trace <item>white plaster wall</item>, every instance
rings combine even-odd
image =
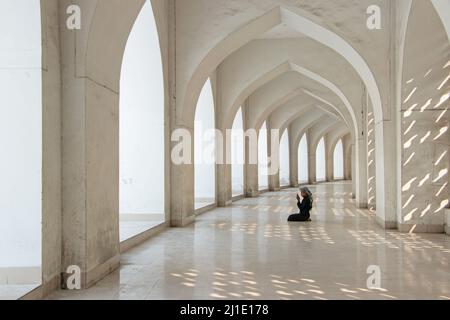
[[[43,148],[42,183],[42,275],[43,295],[57,288],[60,282],[62,254],[61,250],[62,240],[62,187],[61,130],[62,126],[61,119],[61,89],[62,85],[61,78],[60,40],[58,22],[58,0],[41,1],[42,44],[43,42],[42,63],[43,73],[42,77],[43,97],[42,95],[43,113],[42,130]]]
[[[40,1],[36,0],[1,0],[0,5],[0,12],[3,13],[0,22],[0,86],[2,90],[0,97],[0,145],[2,150],[0,160],[0,268],[9,267],[40,267],[41,263],[42,177],[42,115],[41,32]],[[35,280],[40,281],[40,274]]]
[[[164,181],[165,138],[164,133],[164,107],[165,103],[163,70],[158,33],[150,1],[147,0],[136,21],[127,43],[124,56],[121,75],[120,108],[120,214],[163,214],[165,209],[164,192],[165,194]]]
[[[367,185],[368,189],[368,208],[372,210],[376,209],[376,152],[375,129],[375,121],[373,113],[370,106],[369,111],[367,115],[367,149],[368,181]]]
[[[448,203],[449,188],[448,183],[450,132],[449,128],[450,124],[448,116],[450,83],[446,80],[449,74],[450,46],[447,35],[431,2],[414,1],[413,4],[406,38],[402,90],[402,169],[402,198],[401,231],[410,232],[444,232],[444,211]],[[426,58],[420,54],[428,51]],[[427,24],[422,23],[427,18]]]
[[[344,144],[344,164],[345,162],[344,171],[345,179],[348,180],[352,180],[351,173],[352,175],[352,171],[351,146],[352,145],[351,134],[347,135],[343,138]]]

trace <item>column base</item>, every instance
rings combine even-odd
[[[85,290],[91,287],[108,275],[120,267],[121,254],[117,254],[117,255],[111,258],[105,262],[98,265],[88,271],[81,273],[81,290]],[[66,290],[66,284],[68,279],[70,275],[63,272],[61,275],[61,288]]]
[[[381,218],[377,216],[376,219],[377,224],[382,228],[386,230],[393,230],[397,229],[398,225],[396,221],[386,221]]]
[[[220,207],[227,207],[231,205],[232,205],[232,200],[229,200],[225,201],[219,201],[217,206]]]
[[[170,226],[174,228],[185,227],[195,222],[195,213],[194,215],[187,217],[181,220],[177,219],[173,219],[171,222]]]
[[[118,254],[107,261],[97,266],[90,270],[85,273],[85,289],[89,288],[108,275],[120,267],[121,256],[122,255]]]
[[[195,210],[195,215],[196,217],[204,214],[210,211],[215,209],[217,206],[215,204],[211,204],[211,205],[198,209]]]
[[[251,191],[253,192],[247,192],[245,195],[246,198],[255,198],[259,196],[259,192],[255,191]]]
[[[234,203],[233,202],[241,200],[245,198],[245,196],[243,195],[237,195],[239,196],[235,196],[232,198],[232,202],[230,203]]]

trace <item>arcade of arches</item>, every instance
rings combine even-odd
[[[378,0],[379,15],[368,10],[373,1],[241,0],[1,0],[0,5],[0,112],[1,173],[0,192],[0,298],[30,298],[269,299],[311,299],[417,298],[450,299],[450,205],[450,0]],[[287,217],[297,210],[295,197],[300,186],[309,186],[315,197],[312,222],[287,224]],[[365,288],[369,266],[380,266],[382,288]],[[79,270],[81,290],[69,291],[68,278]],[[379,20],[379,26],[370,26],[371,19]],[[325,266],[322,257],[332,259]]]

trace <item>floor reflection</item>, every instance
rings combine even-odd
[[[289,189],[274,193],[267,193],[258,198],[243,199],[226,208],[218,208],[199,217],[196,224],[183,229],[170,229],[123,255],[121,268],[88,290],[79,292],[58,292],[49,298],[56,299],[240,299],[244,300],[275,299],[287,300],[304,299],[328,300],[333,299],[439,299],[448,300],[450,296],[450,236],[434,234],[404,234],[380,229],[375,222],[374,211],[356,209],[351,196],[351,184],[346,182],[329,184],[321,184],[311,188],[317,200],[312,215],[312,222],[287,224],[287,217],[296,210],[295,189]],[[368,266],[379,266],[381,273],[381,290],[368,289]]]

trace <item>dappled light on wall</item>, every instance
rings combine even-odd
[[[450,161],[449,154],[450,143],[449,126],[449,101],[450,93],[441,92],[449,89],[448,84],[449,75],[436,68],[423,67],[422,72],[417,72],[404,84],[403,93],[405,97],[403,101],[402,116],[402,222],[405,226],[400,229],[408,233],[421,232],[442,232],[444,223],[444,209],[449,205],[449,165]]]

